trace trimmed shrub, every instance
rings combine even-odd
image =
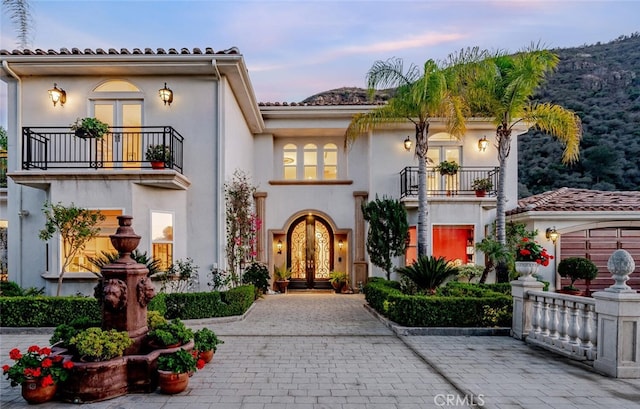
[[[372,281],[365,288],[365,298],[372,307],[391,320],[404,326],[445,327],[480,327],[489,325],[499,325],[510,326],[512,297],[471,284],[463,283],[451,283],[440,290],[439,294],[432,296],[415,295],[411,296],[403,294],[397,289],[397,283],[389,285],[388,282]],[[502,311],[495,319],[489,320],[485,319],[485,307],[495,311]],[[448,296],[438,295],[448,293],[456,296]]]
[[[0,297],[0,326],[13,327],[54,327],[61,324],[69,323],[73,320],[80,317],[85,317],[89,320],[101,320],[101,312],[96,299],[85,297],[55,297],[39,296],[37,297]]]

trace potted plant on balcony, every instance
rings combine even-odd
[[[475,195],[478,197],[484,197],[487,191],[493,189],[493,184],[490,178],[477,178],[473,180],[471,188],[475,191]]]
[[[440,172],[441,175],[453,175],[457,174],[458,170],[459,170],[460,166],[457,162],[453,161],[445,161],[447,160],[443,161],[437,166],[435,168],[436,171]]]
[[[197,369],[202,369],[204,366],[204,360],[198,360],[189,352],[183,349],[177,351],[169,354],[161,355],[158,359],[157,368],[158,366],[158,384],[162,392],[168,394],[174,394],[182,392],[187,388],[189,380],[189,375]]]
[[[153,169],[163,169],[171,160],[171,151],[169,147],[165,145],[161,144],[155,145],[148,145],[145,155],[146,160],[150,161]]]
[[[75,122],[71,126],[71,130],[75,131],[75,135],[81,138],[102,138],[109,130],[109,126],[105,123],[96,118],[90,117],[84,118],[77,118]]]
[[[587,288],[585,292],[585,295],[589,296],[590,291],[589,286],[591,280],[597,277],[598,273],[598,267],[590,260],[583,257],[569,257],[560,261],[557,268],[558,273],[561,277],[570,279],[571,281],[569,286],[564,286],[560,292],[576,295],[581,295],[584,293],[573,285],[579,279],[586,279]]]

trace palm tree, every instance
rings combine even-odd
[[[12,22],[16,25],[16,29],[18,34],[18,48],[23,49],[28,48],[31,32],[32,20],[29,1],[25,0],[2,0],[3,9],[8,11],[9,16]]]
[[[451,66],[441,66],[432,60],[425,61],[422,73],[413,63],[405,73],[402,59],[393,58],[386,61],[376,61],[367,74],[367,85],[370,96],[374,94],[376,89],[381,89],[397,87],[395,96],[389,100],[387,104],[373,109],[370,112],[354,116],[345,133],[345,145],[349,146],[361,135],[377,128],[408,120],[415,125],[415,154],[418,159],[418,257],[427,255],[428,232],[427,219],[427,194],[426,171],[429,126],[431,118],[441,118],[445,119],[449,133],[457,137],[465,132],[465,121],[466,105],[464,100],[456,96],[451,90],[451,86],[454,82],[455,73]]]
[[[535,91],[542,83],[547,75],[555,69],[559,60],[557,55],[547,50],[540,49],[538,45],[534,45],[514,55],[507,55],[500,52],[486,59],[473,70],[473,77],[468,80],[467,98],[473,103],[472,110],[493,118],[497,126],[496,137],[500,170],[497,189],[496,230],[497,239],[502,245],[506,244],[505,221],[505,182],[507,171],[507,159],[510,152],[512,132],[516,125],[524,125],[529,128],[536,128],[554,137],[565,145],[562,161],[566,164],[575,162],[579,156],[579,145],[582,134],[582,127],[580,119],[576,114],[560,106],[550,103],[533,104],[531,100]]]

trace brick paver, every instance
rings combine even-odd
[[[158,393],[128,395],[103,402],[81,405],[90,408],[129,409],[205,409],[370,409],[471,407],[470,403],[479,403],[486,408],[509,409],[513,408],[550,409],[640,408],[640,380],[618,380],[605,377],[572,363],[508,337],[474,337],[416,336],[398,337],[363,307],[364,299],[361,295],[345,295],[309,293],[267,296],[257,302],[243,320],[229,322],[223,319],[187,321],[192,328],[211,327],[224,341],[211,364],[191,378],[188,391],[170,396]],[[21,334],[3,333],[0,337],[0,364],[8,363],[8,349],[47,343],[50,333],[40,335],[26,332]],[[20,396],[19,388],[10,388],[8,381],[1,381],[0,404],[1,409],[23,408],[28,406]],[[42,409],[70,407],[61,401],[37,405]]]

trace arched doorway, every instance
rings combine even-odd
[[[328,222],[321,217],[311,214],[297,218],[290,226],[287,232],[287,265],[292,272],[289,288],[295,289],[305,288],[312,289],[331,288],[329,281],[329,273],[333,270],[334,264],[333,260],[334,250],[334,233]]]

